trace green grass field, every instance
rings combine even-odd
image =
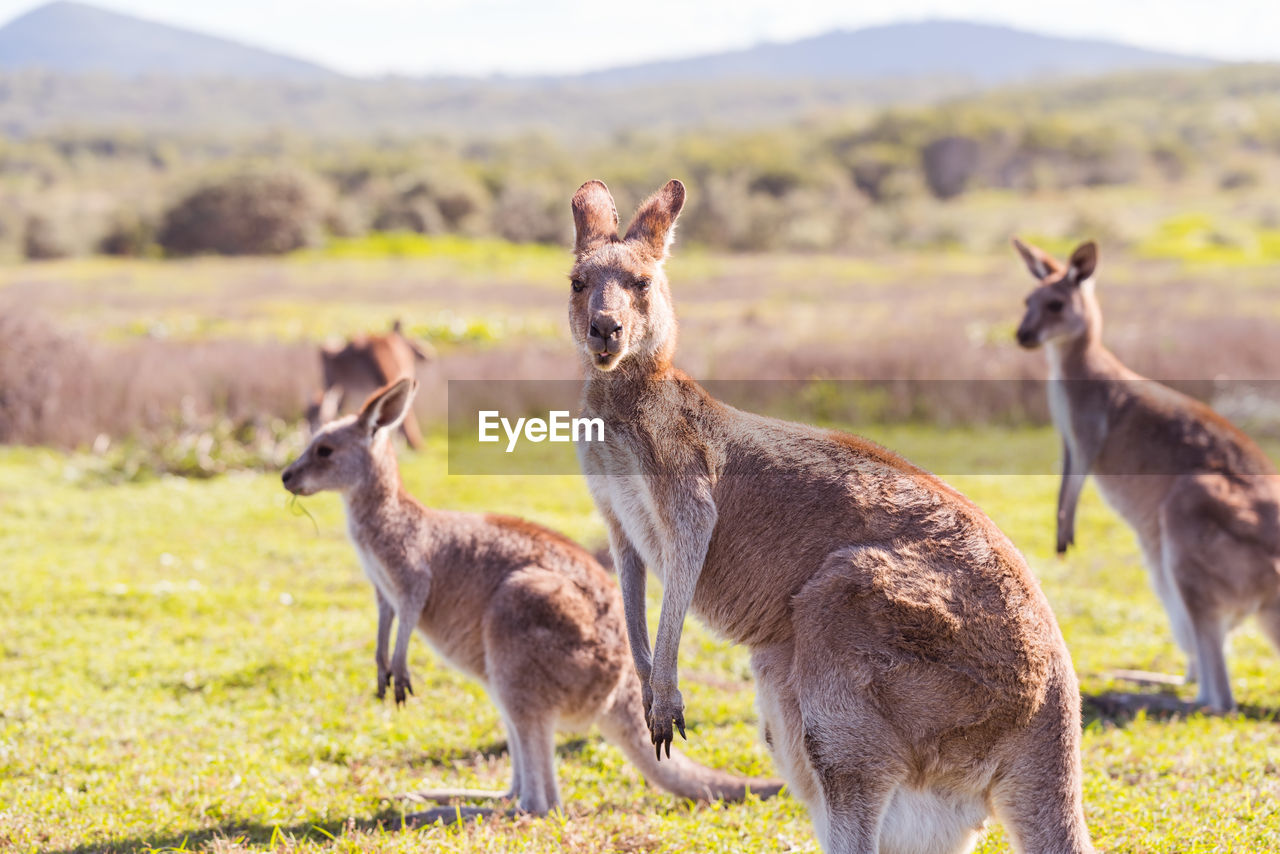
[[[234,474],[202,482],[169,477],[111,487],[91,475],[83,457],[12,447],[0,452],[0,850],[18,852],[200,850],[353,851],[817,851],[805,812],[790,796],[739,805],[689,806],[645,785],[617,751],[594,735],[561,737],[559,780],[567,806],[561,816],[404,831],[398,824],[408,805],[396,796],[429,785],[506,786],[509,770],[497,715],[480,689],[442,667],[420,639],[410,649],[417,694],[402,710],[373,698],[374,597],[345,540],[339,500],[330,494],[305,501],[316,522],[290,511],[275,475]],[[1181,673],[1182,665],[1129,533],[1092,492],[1083,501],[1077,551],[1062,561],[1052,555],[1053,476],[968,475],[951,479],[986,509],[1025,552],[1057,611],[1086,694],[1084,753],[1086,810],[1098,849],[1119,852],[1260,852],[1280,849],[1280,663],[1251,625],[1235,635],[1230,660],[1242,714],[1229,717],[1100,714],[1099,694],[1151,692],[1107,675],[1120,667]],[[758,736],[746,652],[726,646],[692,621],[682,648],[682,678],[691,729],[687,752],[704,762],[750,774],[771,773],[770,762]],[[438,439],[425,454],[402,457],[409,488],[431,505],[519,513],[598,546],[604,533],[578,476],[449,477]],[[924,448],[928,437],[914,430],[867,432],[890,446]],[[1054,447],[1049,431],[1020,433],[1021,445]],[[996,827],[979,850],[1011,850]]]

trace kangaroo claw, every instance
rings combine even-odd
[[[651,740],[655,747],[655,757],[661,761],[663,752],[669,759],[671,745],[674,738],[674,731],[678,729],[682,737],[687,740],[683,715],[683,704],[677,691],[673,700],[655,699],[646,721],[651,732]]]
[[[404,704],[406,701],[406,695],[413,695],[414,693],[410,679],[407,674],[401,675],[394,676],[394,695],[397,706]]]

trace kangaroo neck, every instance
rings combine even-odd
[[[371,470],[360,482],[343,492],[343,497],[350,523],[357,528],[363,528],[367,525],[375,525],[379,519],[405,505],[409,497],[404,489],[394,451],[389,436],[375,438],[376,445],[371,454],[373,465]]]
[[[669,359],[657,357],[627,361],[606,373],[588,366],[584,383],[583,402],[586,408],[594,412],[613,413],[629,419],[641,414],[637,410],[642,400],[666,382],[674,378],[676,373]]]

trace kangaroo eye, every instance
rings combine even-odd
[[[571,286],[574,293],[581,293],[585,289],[586,285],[585,281],[578,279],[571,280]]]
[[[651,283],[649,279],[643,278],[642,279],[638,279],[634,282],[634,286],[637,290],[642,292],[647,290]]]
[[[322,445],[317,448],[317,455],[322,458],[327,458],[331,456],[333,452],[333,448],[326,445]]]
[[[1047,302],[1046,305],[1047,310],[1053,313],[1058,313],[1062,311],[1064,307],[1064,302],[1058,299],[1054,299]]]

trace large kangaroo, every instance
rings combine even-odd
[[[342,492],[350,537],[375,591],[378,611],[376,660],[378,697],[393,683],[397,705],[412,691],[406,656],[411,635],[416,627],[449,664],[480,681],[498,706],[507,733],[513,768],[512,787],[504,793],[446,789],[421,794],[432,799],[491,797],[517,798],[520,811],[541,815],[560,804],[554,768],[554,732],[560,728],[583,729],[596,722],[607,739],[618,745],[648,780],[676,795],[692,799],[743,800],[748,790],[764,798],[780,790],[780,782],[742,778],[702,766],[684,757],[660,765],[652,754],[644,721],[640,682],[628,662],[621,594],[598,562],[574,542],[540,526],[512,517],[449,512],[425,508],[404,490],[390,436],[410,410],[417,383],[404,378],[372,395],[360,412],[325,425],[282,477],[285,489],[302,496],[330,489]],[[394,651],[387,660],[392,620],[399,620]],[[421,818],[450,817],[452,810]]]
[[[675,180],[642,204],[622,238],[613,200],[603,182],[583,184],[571,201],[577,233],[568,318],[585,367],[583,413],[605,419],[605,440],[580,446],[581,464],[609,531],[652,740],[663,749],[685,725],[676,665],[683,622],[691,606],[718,633],[750,647],[765,740],[794,793],[808,804],[821,844],[831,852],[939,854],[969,850],[990,811],[1004,823],[1020,852],[1091,852],[1082,806],[1079,693],[1069,655],[1048,604],[1019,552],[976,506],[939,480],[871,442],[850,435],[743,413],[718,401],[672,365],[677,326],[663,265],[686,190]],[[664,585],[656,646],[650,654],[644,596],[646,564]]]
[[[1014,239],[1014,244],[1039,285],[1030,293],[1016,339],[1025,348],[1045,347],[1050,370],[1049,399],[1053,420],[1064,440],[1064,467],[1057,512],[1057,549],[1060,554],[1074,543],[1076,508],[1087,476],[1092,472],[1104,497],[1136,532],[1154,588],[1170,618],[1175,639],[1189,657],[1188,681],[1200,680],[1197,702],[1223,712],[1235,708],[1223,650],[1227,630],[1246,616],[1256,612],[1268,637],[1280,648],[1280,477],[1262,451],[1244,434],[1204,404],[1129,370],[1101,343],[1102,315],[1093,284],[1098,251],[1092,241],[1079,246],[1065,265],[1043,251]]]
[[[428,363],[434,355],[430,348],[416,342],[404,335],[401,322],[397,319],[388,333],[355,336],[340,346],[326,344],[320,349],[323,388],[315,393],[305,413],[312,434],[341,412],[344,401],[358,402],[372,392],[401,377],[414,377],[418,362]],[[415,413],[409,412],[403,421],[401,429],[410,447],[418,451],[422,446],[422,438]]]

